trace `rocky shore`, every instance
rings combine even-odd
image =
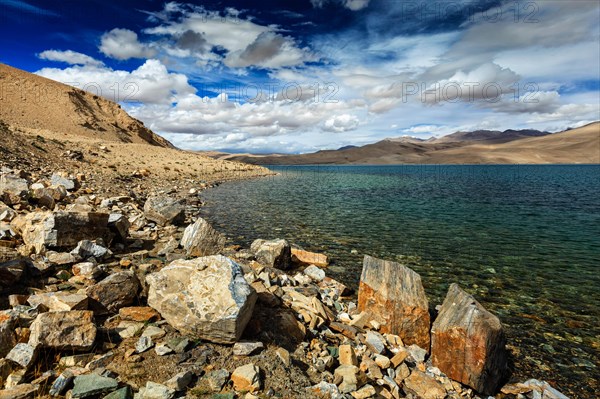
[[[0,399],[64,397],[68,398],[149,399],[190,398],[422,398],[426,399],[477,398],[562,399],[566,397],[547,383],[533,379],[520,383],[510,383],[509,357],[501,321],[456,284],[451,286],[444,302],[436,306],[428,301],[419,275],[405,265],[365,256],[359,287],[349,287],[327,276],[327,256],[306,251],[284,240],[255,240],[250,249],[228,246],[226,238],[199,216],[204,183],[177,190],[153,182],[146,195],[102,196],[85,187],[90,177],[80,174],[32,173],[14,168],[3,168],[0,179],[0,310]]]

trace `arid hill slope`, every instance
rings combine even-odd
[[[5,65],[0,63],[0,120],[14,127],[29,129],[42,129],[76,136],[100,139],[105,141],[131,143],[147,143],[162,147],[172,147],[172,144],[145,127],[142,122],[129,116],[118,104],[88,92]]]

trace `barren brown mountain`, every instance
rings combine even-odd
[[[278,165],[313,164],[555,164],[600,163],[600,121],[583,127],[552,134],[530,130],[498,132],[481,131],[477,132],[461,132],[438,139],[423,141],[407,139],[388,139],[364,146],[338,150],[320,151],[312,154],[292,155],[274,155],[268,156],[211,154],[215,157],[265,165],[274,164]]]

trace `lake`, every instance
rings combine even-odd
[[[224,184],[204,193],[203,216],[235,243],[247,246],[256,238],[285,238],[307,249],[327,253],[334,261],[326,273],[356,288],[365,254],[405,263],[420,274],[432,306],[442,303],[449,284],[456,282],[500,318],[505,326],[515,363],[514,379],[537,378],[547,380],[572,397],[594,397],[600,390],[600,203],[600,165],[551,165],[537,166],[509,165],[400,165],[396,166],[316,166],[270,167],[278,176]]]

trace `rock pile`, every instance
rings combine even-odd
[[[564,399],[550,384],[534,380],[501,387],[506,367],[505,339],[500,321],[456,285],[452,285],[437,317],[433,317],[418,274],[402,265],[366,256],[357,300],[348,295],[353,291],[326,275],[327,256],[298,249],[285,240],[256,240],[249,249],[226,246],[226,239],[198,215],[200,203],[196,195],[179,197],[158,191],[147,199],[124,195],[104,199],[90,194],[79,184],[86,178],[52,174],[44,180],[22,172],[4,170],[0,190],[0,252],[0,384],[0,399],[48,397],[131,399],[288,397],[293,398],[475,398],[501,391],[502,397]]]

